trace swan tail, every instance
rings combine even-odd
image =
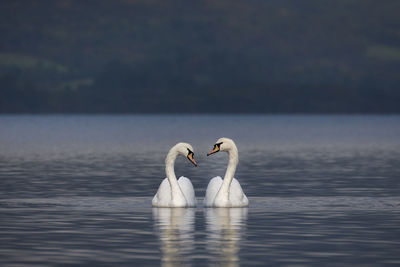
[[[212,178],[209,183],[206,190],[206,194],[203,203],[206,207],[211,207],[214,205],[214,201],[217,194],[221,186],[223,181],[221,177],[219,176]]]
[[[161,207],[166,206],[166,203],[169,203],[171,199],[171,188],[167,177],[161,183],[155,195],[152,200],[152,205],[156,207]]]
[[[248,206],[248,199],[246,195],[245,195],[239,182],[237,179],[233,178],[230,188],[230,198],[231,206],[234,207],[241,207]]]
[[[184,195],[187,202],[187,207],[192,207],[196,206],[197,202],[196,200],[195,193],[193,186],[190,180],[190,179],[187,178],[183,176],[179,178],[178,183]]]

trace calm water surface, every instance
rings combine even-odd
[[[0,266],[93,264],[97,266],[110,265],[221,266],[278,265],[313,266],[364,265],[375,266],[400,265],[400,116],[0,116]],[[177,142],[186,141],[193,145],[199,168],[194,168],[184,157],[176,161],[176,173],[191,178],[200,202],[210,178],[224,173],[227,162],[227,154],[219,153],[210,157],[205,156],[218,138],[223,136],[230,137],[236,141],[239,151],[240,160],[236,176],[250,200],[249,208],[198,208],[183,209],[151,208],[151,200],[164,176],[164,159],[169,148]]]

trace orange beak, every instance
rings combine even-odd
[[[207,156],[211,155],[219,151],[220,150],[218,146],[217,146],[213,149],[208,153],[207,152]]]
[[[194,165],[195,166],[197,167],[197,164],[193,157],[193,154],[192,153],[187,156],[187,157]]]

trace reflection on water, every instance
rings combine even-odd
[[[200,231],[205,234],[205,246],[208,262],[213,265],[236,266],[240,265],[239,251],[242,238],[247,221],[248,208],[204,208],[200,214],[205,216],[206,226],[205,231]],[[187,209],[183,208],[152,208],[154,222],[160,242],[161,258],[161,262],[163,266],[178,266],[182,265],[187,266],[191,265],[197,261],[193,256],[198,248],[196,245],[194,221],[196,209],[192,208]]]
[[[0,266],[86,265],[97,266],[157,266],[161,262],[163,266],[280,266],[285,265],[320,266],[340,266],[361,265],[378,266],[400,264],[400,229],[398,225],[400,218],[400,197],[369,198],[355,197],[250,198],[251,206],[247,208],[151,208],[151,197],[141,198],[131,198],[67,197],[69,198],[17,199],[0,200]]]
[[[153,208],[153,219],[155,223],[160,241],[160,248],[162,252],[161,262],[163,266],[167,266],[188,265],[187,259],[185,256],[194,253],[194,220],[195,208]]]
[[[241,237],[247,221],[248,208],[207,208],[205,211],[207,227],[207,248],[210,254],[214,254],[214,261],[225,266],[239,266],[239,258],[238,253],[240,249],[240,245]]]

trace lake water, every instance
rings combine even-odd
[[[279,265],[310,266],[365,265],[374,266],[400,265],[400,116],[180,116],[174,115],[154,116],[31,116],[0,116],[0,266],[90,264],[96,266],[106,265],[221,266]],[[210,178],[224,174],[228,155],[221,153],[206,157],[216,140],[224,136],[234,139],[238,147],[240,160],[236,175],[250,201],[249,208],[205,208],[201,206],[187,209],[151,208],[151,200],[164,176],[164,159],[170,147],[181,140],[192,144],[199,167],[195,168],[183,156],[177,160],[175,169],[178,177],[183,175],[191,179],[200,203]]]

